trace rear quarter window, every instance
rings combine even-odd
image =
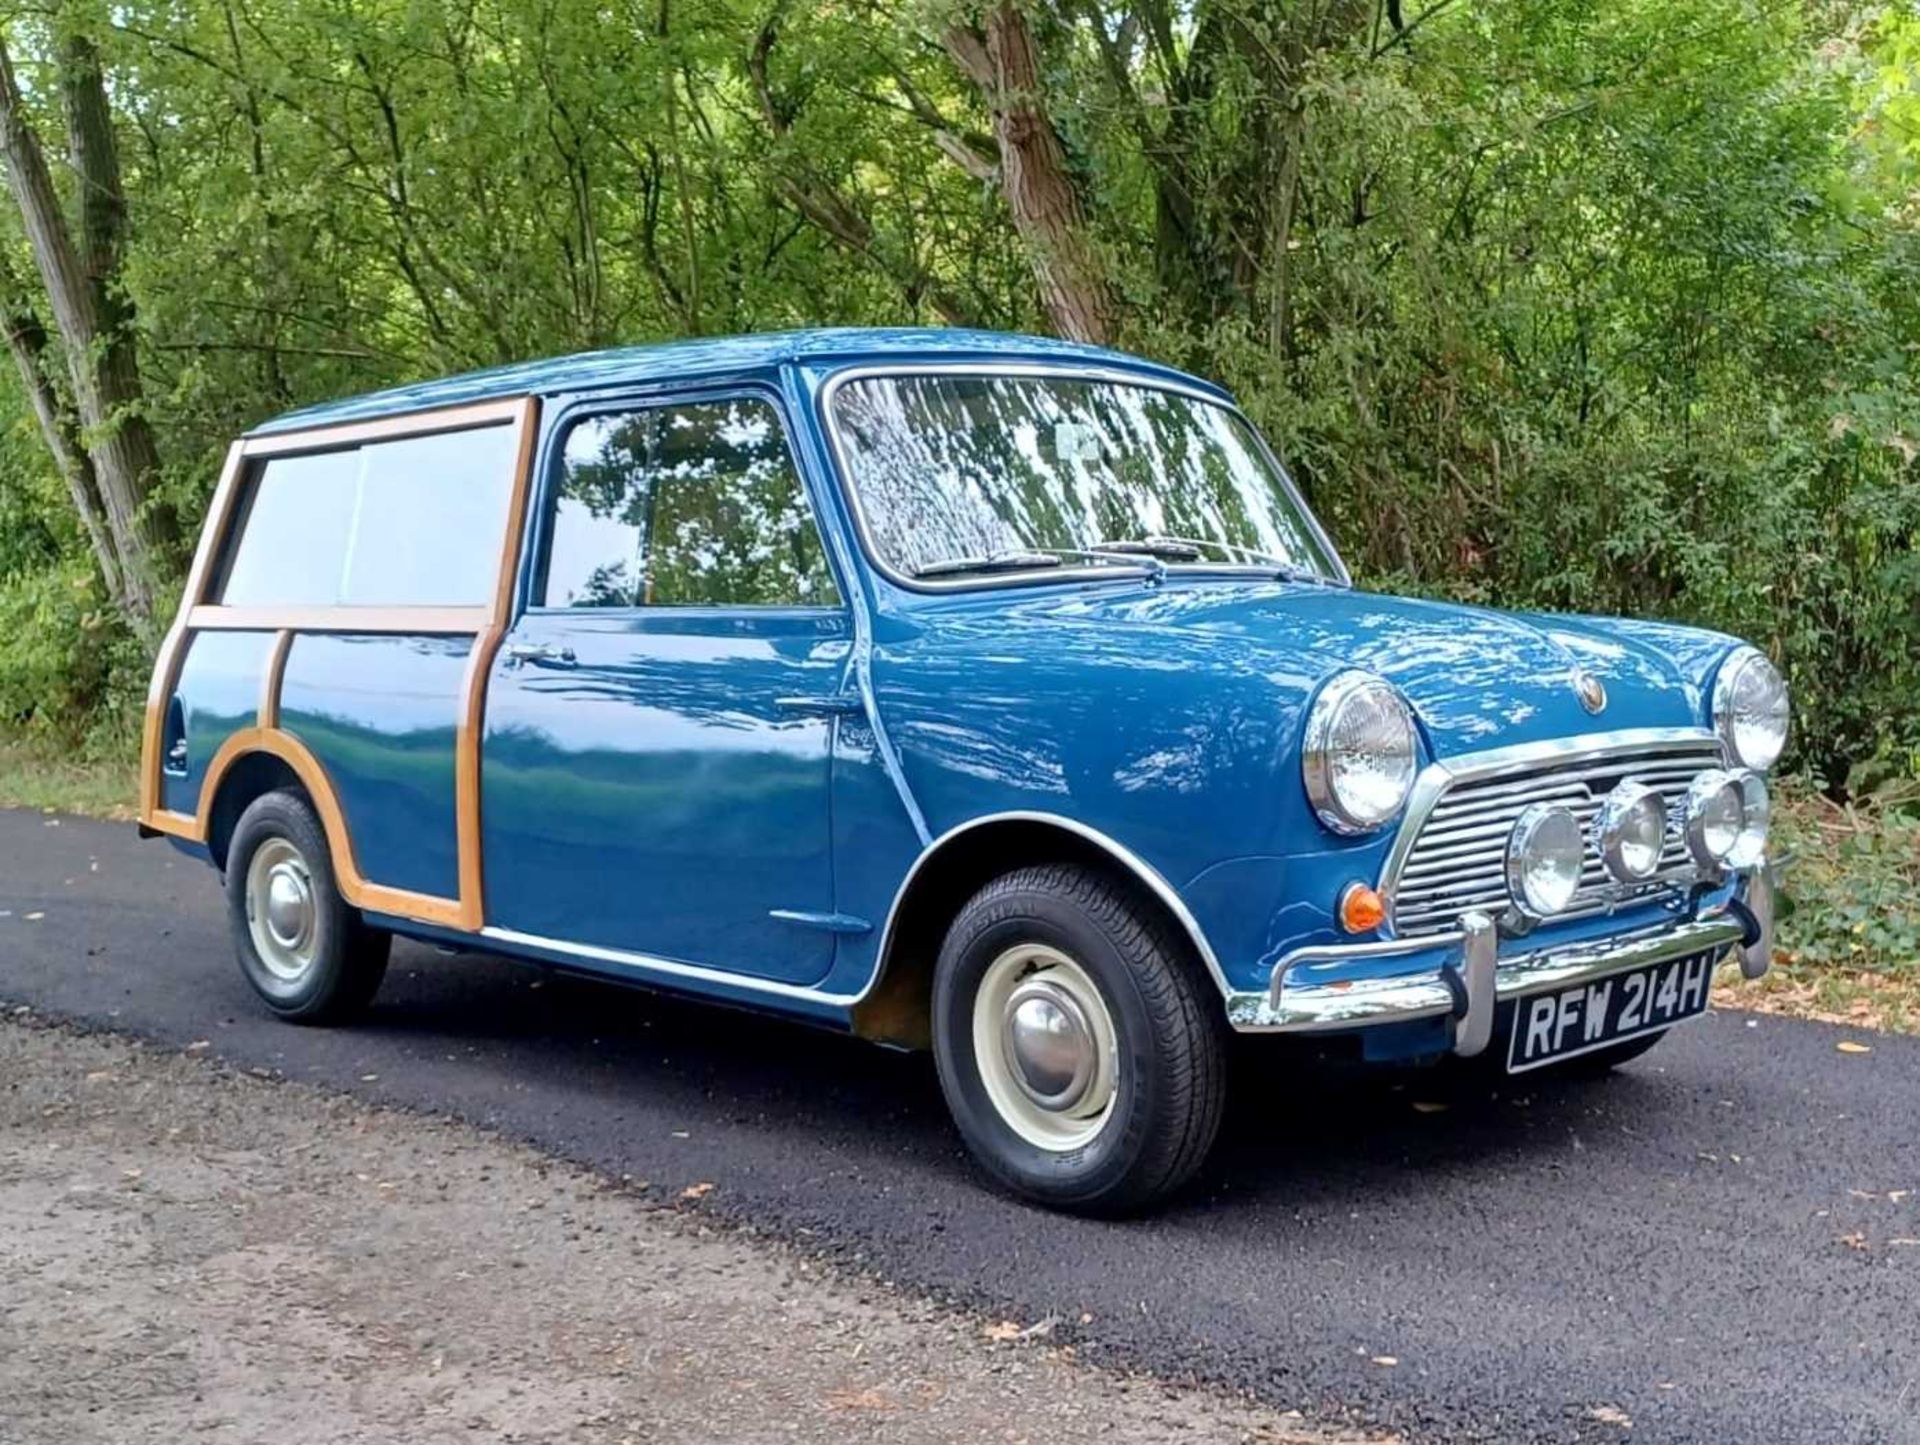
[[[269,458],[255,465],[217,595],[227,606],[481,606],[493,600],[513,479],[514,428],[499,424],[308,454]]]

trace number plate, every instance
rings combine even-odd
[[[1517,999],[1507,1066],[1510,1073],[1522,1072],[1670,1026],[1706,1011],[1714,961],[1712,955],[1700,955],[1618,974],[1590,983]]]

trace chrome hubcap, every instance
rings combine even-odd
[[[316,955],[318,908],[311,872],[303,855],[288,839],[273,837],[256,849],[248,865],[246,896],[250,934],[259,959],[275,978],[297,984],[312,966]]]
[[[1085,1096],[1098,1058],[1090,1024],[1069,991],[1045,977],[1031,977],[1017,986],[1007,1005],[1004,1045],[1011,1064],[1013,1081],[1039,1107],[1056,1112],[1070,1109]]]
[[[974,999],[973,1026],[975,1061],[989,1097],[1005,1122],[1025,1141],[1060,1153],[1082,1147],[1096,1137],[1111,1115],[1117,1089],[1118,1055],[1113,1019],[1092,977],[1068,955],[1043,944],[1023,944],[1003,952],[986,970]]]

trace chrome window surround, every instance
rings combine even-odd
[[[1649,763],[1657,763],[1659,753],[1711,753],[1716,766],[1725,766],[1725,744],[1715,731],[1705,728],[1649,728],[1611,731],[1513,746],[1431,763],[1417,775],[1400,827],[1376,885],[1387,906],[1389,937],[1397,927],[1400,882],[1427,821],[1443,798],[1458,785],[1485,782],[1507,776],[1521,778],[1561,764],[1604,763],[1650,754]],[[1660,887],[1657,874],[1653,884],[1615,885],[1600,891],[1601,902],[1610,904],[1639,891]],[[1567,917],[1591,916],[1593,909]],[[1582,893],[1593,897],[1593,891],[1583,884]]]
[[[873,568],[893,584],[909,591],[938,594],[1079,581],[1116,576],[1153,576],[1165,571],[1199,574],[1271,574],[1271,567],[1231,563],[1169,563],[1151,559],[1134,563],[1118,558],[1111,564],[1070,566],[982,577],[954,579],[917,579],[894,568],[882,555],[873,538],[833,409],[833,399],[842,386],[863,379],[921,376],[1020,376],[1100,382],[1164,391],[1217,407],[1242,421],[1304,520],[1311,536],[1334,571],[1326,584],[1351,587],[1353,578],[1330,537],[1259,429],[1225,393],[1156,373],[1070,361],[986,362],[855,365],[832,373],[819,389],[818,408],[840,487],[862,551]]]

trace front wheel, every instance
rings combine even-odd
[[[1019,1194],[1056,1208],[1107,1214],[1145,1207],[1171,1194],[1198,1169],[1217,1133],[1224,1101],[1225,1041],[1218,999],[1204,989],[1179,940],[1133,892],[1087,867],[1051,865],[1019,869],[989,884],[962,909],[948,933],[936,965],[933,1006],[934,1047],[943,1093],[969,1150],[992,1175]]]
[[[230,924],[242,973],[270,1009],[283,1018],[305,1024],[344,1021],[366,1007],[385,975],[391,935],[368,926],[337,890],[324,831],[306,798],[288,790],[262,794],[243,812],[235,828],[225,864]]]

